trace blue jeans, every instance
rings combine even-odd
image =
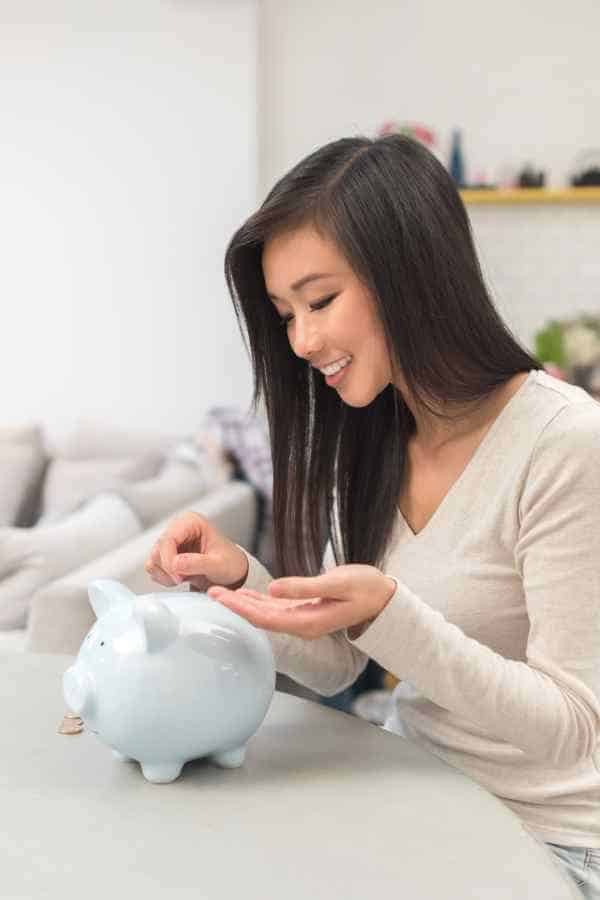
[[[579,847],[571,847],[549,843],[545,843],[563,869],[576,884],[585,900],[600,900],[600,849],[591,849]]]

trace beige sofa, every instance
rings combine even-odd
[[[150,549],[172,516],[171,515],[116,549],[38,590],[33,596],[27,627],[17,639],[4,632],[5,648],[12,642],[13,648],[39,652],[75,654],[95,618],[88,601],[87,586],[96,578],[116,579],[137,593],[165,590],[152,581],[144,570],[144,563]],[[247,483],[235,479],[186,506],[206,516],[222,532],[241,546],[251,548],[255,530],[257,505],[254,491]],[[177,590],[187,590],[188,586],[183,584]],[[0,651],[2,648],[2,634],[0,634]]]
[[[87,425],[79,426],[59,440],[50,440],[37,425],[14,429],[0,428],[0,651],[75,653],[94,619],[87,597],[87,586],[96,578],[116,579],[138,593],[162,589],[149,580],[143,565],[152,546],[171,518],[189,508],[206,515],[225,535],[250,550],[254,550],[259,505],[254,488],[235,477],[232,461],[202,436],[179,438],[148,437]]]
[[[32,596],[28,620],[25,628],[0,631],[0,651],[26,651],[75,654],[94,620],[94,615],[88,601],[87,588],[90,582],[97,578],[108,578],[118,580],[137,593],[164,590],[152,581],[144,570],[144,563],[151,547],[172,517],[183,511],[183,507],[145,531],[90,563],[51,582],[35,591]],[[256,525],[257,505],[255,492],[246,482],[234,480],[186,505],[185,509],[192,509],[204,515],[225,534],[240,545],[251,549]],[[187,590],[187,586],[183,585],[177,590]]]

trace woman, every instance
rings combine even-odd
[[[353,682],[371,658],[400,679],[387,729],[407,736],[467,774],[501,798],[570,871],[588,898],[600,898],[600,559],[597,549],[600,519],[600,407],[583,391],[553,379],[517,343],[496,313],[483,282],[463,204],[445,169],[425,148],[404,137],[341,139],[318,150],[289,172],[233,238],[226,254],[226,274],[238,317],[247,333],[255,376],[255,402],[264,397],[269,419],[274,471],[273,514],[278,568],[286,577],[273,580],[260,564],[193,512],[174,520],[149,556],[147,570],[161,584],[186,580],[271,634],[278,670],[322,694],[331,696]]]

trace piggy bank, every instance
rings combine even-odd
[[[272,699],[275,683],[274,658],[267,635],[203,593],[163,592],[138,596],[116,581],[100,580],[89,585],[89,599],[98,619],[82,643],[75,663],[62,676],[65,702],[83,719],[85,725],[123,761],[138,761],[148,782],[166,783],[178,778],[185,761],[206,756],[220,766],[230,768],[242,765],[247,743],[263,721]]]

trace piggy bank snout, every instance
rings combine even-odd
[[[75,664],[68,669],[63,676],[63,691],[64,697],[69,707],[76,713],[83,716],[87,715],[91,712],[93,704],[94,692],[92,681],[87,674],[81,672]]]

